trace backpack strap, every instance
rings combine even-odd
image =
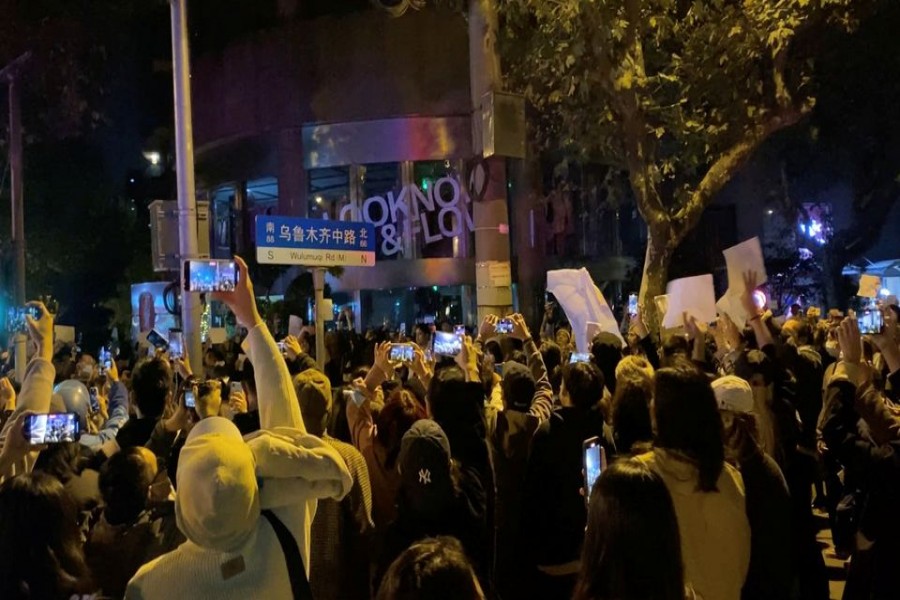
[[[266,509],[260,512],[267,519],[275,532],[284,554],[294,600],[313,600],[312,592],[298,544],[295,538],[281,520],[270,510]]]

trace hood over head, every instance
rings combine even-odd
[[[200,421],[191,431],[180,455],[177,473],[176,517],[178,527],[189,540],[206,549],[229,552],[243,545],[255,529],[260,513],[259,491],[255,471],[255,461],[251,450],[243,440],[239,431],[229,420],[219,417],[211,417]]]

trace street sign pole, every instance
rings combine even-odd
[[[25,275],[24,193],[23,176],[23,154],[19,82],[18,78],[22,67],[31,57],[31,52],[26,52],[4,67],[0,73],[0,78],[8,80],[9,114],[9,158],[11,177],[11,236],[15,267],[14,272],[14,301],[19,308],[26,302]],[[19,331],[15,336],[15,375],[18,382],[23,382],[26,368],[26,336]]]
[[[190,82],[190,64],[187,29],[186,0],[170,0],[174,95],[174,112],[179,234],[179,254],[182,259],[198,257],[196,194],[195,186]],[[184,340],[193,372],[202,373],[202,357],[200,328],[201,306],[199,295],[182,291],[181,314]],[[181,290],[185,289],[183,271],[180,267]]]
[[[319,369],[324,372],[325,360],[325,316],[322,309],[324,301],[324,291],[325,269],[321,267],[317,267],[312,270],[314,290],[315,310],[316,352],[316,359]]]

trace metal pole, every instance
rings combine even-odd
[[[172,41],[177,187],[179,219],[179,253],[182,258],[198,257],[196,196],[195,191],[190,79],[190,63],[187,26],[186,0],[170,0]],[[203,360],[200,334],[201,304],[198,294],[182,292],[182,327],[193,373],[201,373]],[[182,279],[182,289],[184,289],[183,269],[178,276]]]
[[[318,368],[324,372],[325,360],[325,344],[324,340],[325,334],[324,328],[325,322],[321,309],[324,299],[325,268],[318,267],[312,270],[313,277],[315,305],[316,356]]]
[[[25,273],[24,203],[22,134],[18,82],[16,77],[12,76],[9,80],[8,92],[9,96],[10,159],[11,179],[11,200],[12,242],[15,260],[15,301],[17,306],[22,306],[26,302]],[[24,379],[27,359],[26,352],[26,336],[18,332],[15,337],[15,373],[17,381],[21,383]]]

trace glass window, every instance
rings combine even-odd
[[[360,193],[358,205],[364,213],[363,220],[378,223],[385,221],[382,225],[376,227],[376,259],[381,261],[409,257],[408,235],[405,233],[408,228],[408,219],[401,209],[395,207],[403,188],[403,183],[400,163],[380,163],[376,164],[360,165],[357,169]],[[383,198],[384,202],[377,201],[365,202],[370,198]],[[395,208],[391,208],[392,203]]]
[[[414,162],[412,173],[413,184],[418,191],[415,200],[417,205],[418,223],[414,223],[412,245],[416,251],[416,258],[447,258],[468,256],[468,248],[472,246],[472,208],[465,187],[461,185],[459,172],[451,161]]]
[[[232,255],[232,239],[233,205],[235,190],[234,186],[223,186],[215,190],[211,195],[210,200],[213,225],[213,241],[210,255],[214,258],[224,258]]]
[[[247,217],[243,224],[244,234],[256,243],[255,235],[256,229],[255,225],[257,216],[277,214],[278,210],[278,184],[276,178],[263,178],[246,182],[246,198],[245,213]]]
[[[308,171],[308,218],[331,219],[339,219],[341,210],[350,203],[350,167],[334,167],[332,168],[315,169]]]
[[[360,292],[363,328],[386,327],[402,331],[412,336],[416,324],[434,324],[438,330],[452,331],[452,326],[462,324],[472,327],[476,318],[476,312],[474,304],[474,291],[472,286],[433,286],[418,288],[399,288],[383,290],[365,290]]]

